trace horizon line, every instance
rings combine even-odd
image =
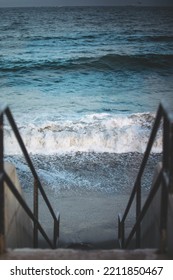
[[[73,8],[77,7],[81,8],[86,7],[149,7],[149,8],[153,7],[157,8],[158,7],[163,7],[161,8],[168,7],[173,7],[173,3],[172,5],[143,5],[139,4],[123,5],[124,4],[120,5],[96,5],[92,4],[94,5],[40,5],[32,6],[34,5],[28,6],[30,5],[26,6],[0,6],[0,8],[47,8],[45,7],[50,8],[57,8],[72,7],[70,8],[75,7]]]

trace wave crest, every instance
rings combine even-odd
[[[110,54],[97,57],[80,57],[72,59],[43,60],[37,61],[28,60],[28,61],[21,60],[17,61],[5,61],[1,60],[0,70],[4,72],[10,72],[8,71],[15,72],[21,71],[42,70],[59,70],[63,71],[84,70],[97,70],[101,71],[110,70],[119,70],[123,69],[128,70],[132,70],[143,69],[143,70],[148,69],[172,68],[173,62],[173,55],[156,54],[136,55],[126,55]]]
[[[147,114],[135,114],[127,116],[114,116],[107,114],[96,114],[85,116],[79,120],[67,121],[47,121],[41,124],[33,124],[23,125],[20,127],[20,131],[26,146],[29,152],[35,154],[51,154],[72,152],[81,151],[86,152],[90,151],[101,152],[112,152],[116,153],[137,152],[144,153],[154,119],[154,115],[145,113]],[[20,153],[13,133],[9,127],[6,127],[5,132],[5,150],[7,154],[16,154]],[[159,133],[154,147],[153,152],[160,152],[162,146],[161,133]]]

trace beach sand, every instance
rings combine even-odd
[[[132,190],[141,161],[142,155],[138,153],[120,154],[110,154],[78,153],[59,156],[34,156],[34,165],[40,176],[41,182],[43,182],[43,187],[55,213],[60,213],[60,236],[58,246],[64,248],[85,248],[89,249],[100,248],[105,248],[109,249],[117,247],[118,227],[118,214],[123,215]],[[7,158],[17,164],[19,177],[20,178],[26,200],[33,211],[33,179],[21,157],[15,156]],[[39,219],[49,237],[53,240],[53,220],[41,196],[39,196]],[[149,161],[147,172],[142,184],[142,200],[144,201],[149,191],[154,168],[161,156],[154,154]],[[135,202],[133,206],[127,218],[125,226],[127,233],[135,222]],[[39,247],[47,247],[41,236]]]
[[[60,213],[60,237],[58,243],[58,247],[67,248],[96,249],[112,249],[117,247],[118,227],[118,213],[123,214],[129,197],[126,195],[109,195],[94,193],[81,196],[74,195],[67,194],[69,195],[60,196],[53,193],[49,194],[49,198],[55,211]],[[40,197],[39,204],[39,208],[41,224],[46,228],[46,233],[53,238],[53,220],[48,212],[42,199]],[[127,233],[134,221],[134,214],[130,213],[126,223]],[[31,194],[27,193],[25,195],[27,202],[31,205],[32,203],[31,198]],[[40,235],[40,241],[39,246],[43,247],[47,246]]]

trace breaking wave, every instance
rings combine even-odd
[[[110,152],[117,153],[138,152],[143,153],[145,150],[154,120],[154,115],[148,113],[136,114],[125,116],[105,114],[100,114],[88,115],[78,120],[45,121],[41,123],[32,123],[20,126],[20,132],[29,152],[35,154],[51,154],[73,152],[81,151],[82,152]],[[18,154],[20,151],[14,135],[9,126],[5,126],[5,148],[6,154]],[[157,136],[153,152],[157,153],[161,151],[162,144],[161,137],[161,132]]]

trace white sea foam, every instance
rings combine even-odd
[[[29,152],[35,154],[50,154],[71,152],[82,151],[86,152],[90,151],[101,152],[113,152],[118,153],[135,152],[139,152],[143,153],[145,150],[154,120],[154,115],[147,113],[142,114],[135,114],[126,116],[103,114],[96,114],[88,115],[78,120],[45,121],[41,123],[30,123],[27,125],[20,125],[20,133]],[[5,150],[6,154],[18,154],[20,151],[14,135],[10,127],[6,125],[5,132]],[[162,143],[161,138],[161,133],[159,133],[156,139],[156,141],[152,152],[160,152]]]

